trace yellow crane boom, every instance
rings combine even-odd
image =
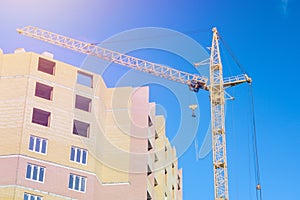
[[[206,85],[208,78],[204,76],[189,73],[178,70],[159,64],[158,64],[141,59],[97,46],[93,44],[81,41],[68,37],[35,27],[31,26],[27,26],[16,30],[21,34],[37,39],[59,46],[66,48],[89,55],[98,57],[104,60],[134,69],[140,71],[181,83],[189,85],[190,88],[196,92],[200,89],[206,89]]]

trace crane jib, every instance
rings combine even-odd
[[[154,63],[141,59],[137,58],[111,50],[103,48],[94,44],[89,43],[81,41],[71,38],[38,28],[30,26],[25,27],[20,29],[17,29],[18,33],[49,43],[82,53],[100,58],[104,60],[118,64],[133,69],[174,81],[185,84],[187,84],[192,91],[197,92],[201,89],[207,90],[206,84],[208,80],[207,77],[195,74],[192,74],[159,64]]]

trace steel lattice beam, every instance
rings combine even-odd
[[[104,60],[118,64],[140,71],[181,83],[189,85],[191,89],[196,92],[200,89],[207,89],[206,85],[208,78],[200,75],[192,74],[178,70],[165,66],[130,56],[114,51],[100,47],[90,43],[84,42],[74,39],[32,26],[28,26],[16,30],[21,34],[37,39],[56,45],[86,54],[98,57]]]
[[[227,164],[226,150],[225,119],[224,109],[225,101],[225,95],[223,77],[222,66],[219,48],[217,30],[213,28],[213,37],[211,50],[210,65],[210,85],[209,92],[210,90],[211,112],[211,119],[212,137],[213,159],[214,183],[214,190],[215,200],[228,200],[228,187]]]

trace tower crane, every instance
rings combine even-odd
[[[17,29],[18,33],[56,45],[89,55],[97,57],[107,61],[157,76],[188,85],[190,90],[197,92],[201,89],[209,91],[210,96],[211,116],[212,141],[213,157],[214,187],[214,200],[229,200],[228,189],[227,157],[226,150],[225,117],[224,109],[226,97],[225,89],[246,82],[251,83],[252,81],[250,77],[246,74],[225,78],[223,78],[223,71],[219,47],[219,36],[216,28],[212,29],[213,33],[211,50],[209,62],[209,66],[210,74],[209,79],[210,83],[208,86],[208,78],[197,74],[192,74],[178,70],[169,67],[144,60],[104,48],[85,42],[74,39],[32,26],[27,26],[23,28]],[[204,64],[206,62],[195,63],[195,67]]]

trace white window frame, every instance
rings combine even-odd
[[[42,166],[36,165],[31,163],[27,163],[26,170],[25,178],[28,180],[35,181],[35,182],[44,183],[45,179],[46,168]],[[37,167],[37,178],[36,181],[33,177],[34,167]],[[29,164],[31,167],[30,177],[28,179],[27,175],[28,171],[27,172]],[[38,180],[40,179],[40,173],[41,169],[45,169],[44,170],[42,181]]]
[[[70,173],[69,176],[68,189],[74,191],[84,193],[86,192],[87,184],[87,177],[81,176],[76,174]],[[80,178],[79,179],[78,191],[75,187],[76,187],[76,177]],[[82,181],[83,179],[85,183],[84,187],[84,189],[82,192],[81,188]],[[73,180],[71,188],[70,187],[70,178],[72,175],[73,179]]]
[[[45,155],[47,154],[48,141],[47,139],[32,135],[30,135],[28,149],[30,151],[38,153]],[[46,142],[45,153],[42,152],[43,141],[45,141]],[[36,151],[37,140],[40,139],[39,151]],[[33,138],[33,148],[31,151],[30,146],[31,138]]]
[[[80,148],[75,146],[71,146],[70,156],[70,161],[73,162],[77,163],[84,165],[87,165],[88,157],[88,150]],[[86,161],[84,164],[83,161],[83,152],[86,152]],[[78,162],[77,159],[77,154],[79,149],[80,153],[80,161]],[[72,158],[71,154],[72,156],[72,149],[74,149],[74,160],[71,159]]]
[[[36,195],[35,195],[28,193],[25,192],[23,198],[25,200],[25,196],[27,196],[28,200],[32,200],[31,199],[33,196],[34,200],[43,200],[43,197]]]

